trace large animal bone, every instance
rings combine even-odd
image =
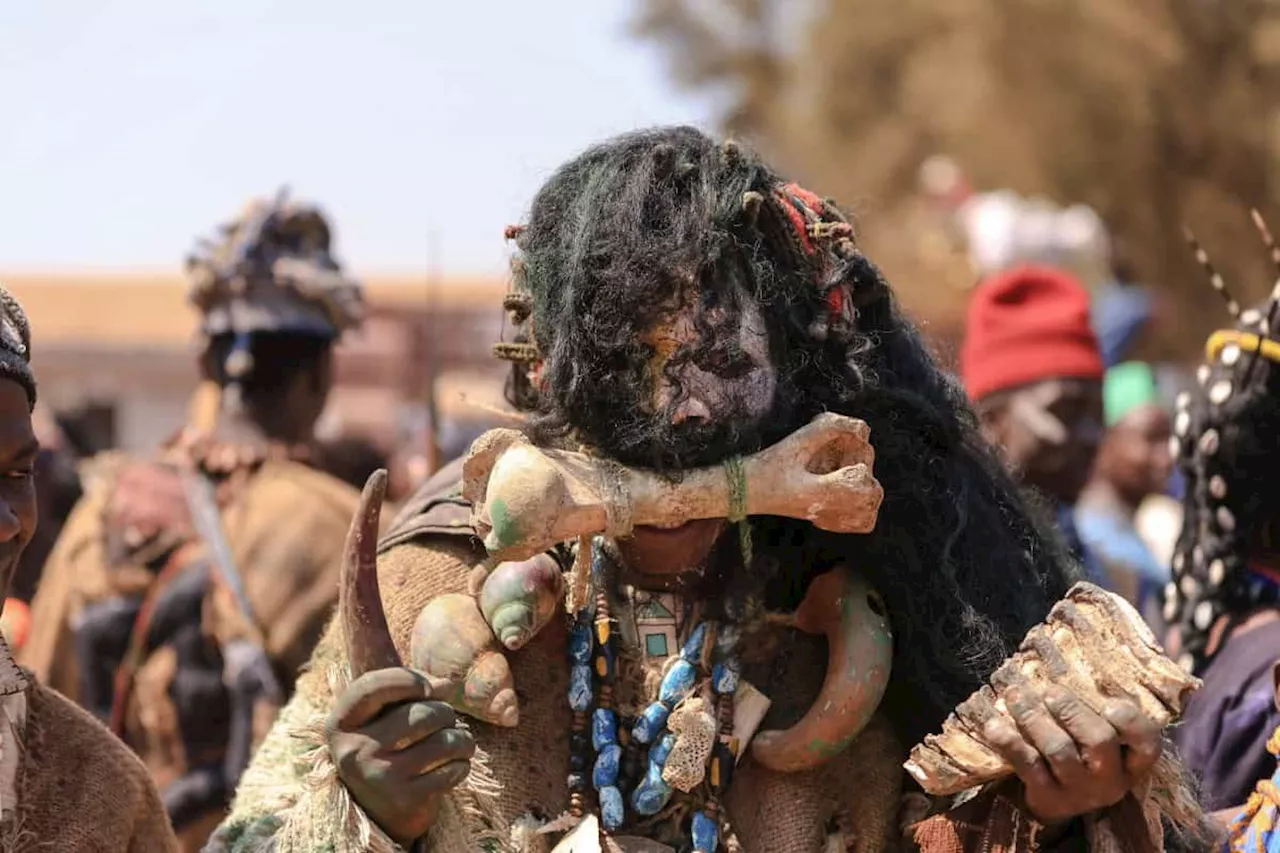
[[[1202,683],[1167,658],[1139,614],[1125,600],[1094,585],[1081,582],[1072,587],[1065,599],[1054,606],[1045,622],[1029,631],[1018,652],[996,670],[989,682],[959,706],[944,723],[941,734],[930,735],[912,750],[905,767],[929,795],[947,796],[1011,776],[1014,767],[983,739],[985,724],[996,715],[1013,723],[1004,698],[1011,689],[1029,688],[1042,693],[1051,684],[1071,691],[1088,707],[1100,713],[1109,699],[1118,698],[1133,702],[1145,716],[1162,728],[1179,719],[1190,694]]]
[[[650,471],[629,469],[587,454],[534,447],[518,430],[496,429],[483,434],[473,445],[463,471],[463,496],[472,503],[474,523],[490,554],[501,560],[525,559],[563,541],[596,534],[626,535],[632,525],[673,526],[692,520],[729,517],[734,506],[728,470],[719,466],[686,471],[677,482]],[[741,460],[747,514],[781,516],[808,520],[824,531],[862,534],[873,530],[884,491],[872,475],[874,456],[865,422],[852,418],[826,412],[776,444]]]

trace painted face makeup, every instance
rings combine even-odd
[[[743,300],[735,314],[722,304],[696,306],[687,301],[663,317],[642,339],[655,351],[650,362],[653,411],[667,413],[673,425],[736,422],[755,424],[770,411],[777,388],[777,373],[769,360],[768,336],[759,309],[752,301]]]
[[[1043,381],[1012,391],[1007,402],[1008,416],[1003,443],[1005,452],[1015,467],[1031,485],[1064,503],[1073,503],[1086,482],[1103,433],[1102,418],[1101,385],[1095,380],[1062,378]]]

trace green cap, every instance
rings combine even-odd
[[[1104,413],[1107,426],[1111,426],[1118,422],[1131,412],[1142,406],[1159,403],[1159,394],[1154,373],[1150,366],[1143,362],[1125,362],[1109,369],[1106,373],[1104,383]]]

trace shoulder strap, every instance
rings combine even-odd
[[[460,457],[447,464],[426,480],[407,501],[391,523],[378,545],[379,554],[417,538],[436,535],[476,537],[476,532],[471,522],[471,506],[462,496],[462,470],[464,459]]]

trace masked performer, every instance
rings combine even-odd
[[[148,457],[112,457],[99,464],[98,482],[75,510],[54,549],[33,608],[33,630],[22,658],[40,677],[103,719],[142,757],[154,775],[186,850],[198,850],[221,818],[255,741],[264,734],[323,630],[335,600],[340,539],[359,496],[352,488],[303,464],[332,380],[332,350],[340,334],[358,321],[362,310],[360,287],[342,272],[330,253],[330,227],[317,209],[281,200],[256,204],[190,261],[194,302],[202,312],[205,343],[199,362],[203,377],[189,425],[161,451]]]
[[[177,843],[153,783],[139,759],[87,713],[16,666],[5,640],[0,639],[0,850],[107,850],[146,853],[175,850]],[[0,286],[0,474],[0,601],[4,600],[21,555],[35,532],[37,517],[34,471],[39,448],[32,422],[37,386],[30,366],[31,338],[26,316],[17,301]]]
[[[936,368],[878,271],[856,248],[851,227],[830,204],[779,177],[749,153],[684,127],[633,133],[600,145],[562,167],[537,194],[527,226],[510,231],[520,251],[508,307],[520,333],[496,352],[515,363],[510,397],[529,416],[527,434],[498,430],[478,440],[465,464],[446,465],[405,506],[374,553],[372,526],[383,481],[375,475],[348,540],[341,611],[247,774],[209,850],[636,851],[882,851],[912,838],[929,850],[975,849],[986,839],[1011,850],[1089,838],[1087,815],[1121,800],[1145,778],[1161,753],[1159,730],[1125,701],[1094,711],[1065,689],[1015,692],[982,733],[1021,779],[955,816],[943,800],[903,796],[905,747],[931,732],[989,677],[1067,588],[1073,564],[1034,527],[953,380]]]
[[[1205,806],[1216,810],[1240,804],[1275,768],[1266,746],[1280,722],[1274,699],[1273,665],[1280,654],[1280,492],[1274,474],[1278,457],[1275,437],[1280,426],[1280,344],[1273,331],[1280,320],[1280,291],[1266,305],[1241,311],[1228,296],[1234,324],[1211,335],[1195,389],[1179,398],[1174,424],[1174,449],[1187,482],[1184,525],[1173,558],[1173,581],[1166,591],[1166,615],[1177,628],[1183,664],[1204,678],[1204,688],[1189,702],[1186,719],[1174,737],[1189,768],[1202,777]],[[1223,291],[1221,279],[1213,273],[1214,284]]]

